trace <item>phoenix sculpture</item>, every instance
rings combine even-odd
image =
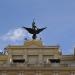
[[[34,19],[32,23],[32,28],[22,27],[23,28],[29,32],[31,35],[32,33],[32,38],[34,41],[37,37],[37,33],[38,34],[43,31],[43,30],[47,28],[48,27],[41,28],[37,28],[37,26],[35,24]]]

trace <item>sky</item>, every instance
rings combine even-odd
[[[27,27],[31,27],[32,22],[35,17],[36,26],[41,28],[43,27],[47,27],[47,29],[42,32],[38,35],[38,38],[42,38],[43,43],[46,45],[58,45],[60,46],[60,50],[62,50],[62,53],[65,54],[73,54],[75,45],[75,0],[0,0],[0,51],[3,51],[6,46],[10,45],[14,45],[23,44],[24,42],[24,38],[26,38],[31,39],[31,35],[27,33],[28,32],[21,28],[24,26]]]

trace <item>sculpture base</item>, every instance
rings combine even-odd
[[[40,40],[27,40],[24,42],[24,46],[27,47],[35,46],[38,47],[42,47],[43,45],[42,41]]]

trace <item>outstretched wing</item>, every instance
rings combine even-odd
[[[33,34],[34,32],[34,30],[32,28],[22,27],[23,28],[29,32],[29,33]]]
[[[36,34],[38,34],[42,31],[48,27],[44,27],[46,28],[37,29]]]

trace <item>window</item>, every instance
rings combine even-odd
[[[43,61],[45,64],[50,63],[49,59],[51,59],[55,56],[51,55],[43,55]]]
[[[13,63],[24,63],[25,62],[25,58],[24,60],[23,55],[13,55],[12,57]]]
[[[16,63],[24,63],[25,61],[25,59],[14,59],[13,62]]]
[[[60,63],[60,59],[50,59],[48,60],[52,63]]]

